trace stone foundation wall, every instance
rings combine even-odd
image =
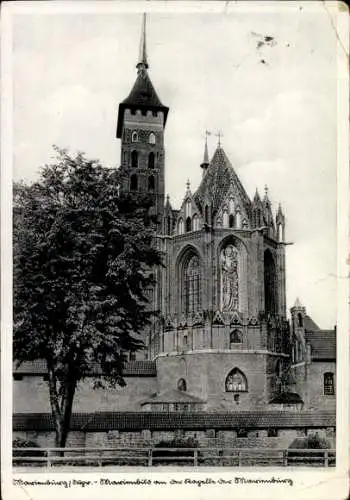
[[[296,437],[303,437],[316,433],[325,438],[330,442],[331,447],[335,447],[335,432],[333,428],[323,428],[317,429],[277,429],[277,437],[268,437],[268,429],[249,430],[246,437],[237,437],[236,430],[217,430],[213,429],[201,430],[185,430],[181,429],[153,431],[148,430],[134,431],[120,431],[116,430],[95,432],[71,431],[68,436],[67,447],[119,447],[132,448],[153,446],[162,441],[171,441],[175,439],[186,440],[190,438],[197,440],[200,447],[222,447],[245,448],[287,448]],[[40,447],[55,447],[55,432],[13,431],[13,439],[18,437],[36,442]]]

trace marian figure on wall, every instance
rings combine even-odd
[[[222,249],[220,261],[221,273],[221,302],[223,311],[229,311],[238,310],[239,300],[238,266],[238,250],[231,244]]]

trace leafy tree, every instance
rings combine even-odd
[[[149,213],[150,200],[118,196],[118,171],[103,167],[98,161],[86,159],[81,152],[74,157],[56,147],[57,161],[42,168],[39,181],[29,184],[19,183],[14,185],[14,223],[13,227],[14,247],[14,358],[19,366],[24,361],[44,359],[47,363],[50,400],[56,431],[56,446],[64,447],[69,429],[73,400],[78,382],[97,368],[102,374],[101,380],[113,384],[125,385],[122,371],[125,351],[135,351],[144,348],[141,334],[152,319],[149,304],[149,291],[154,285],[153,267],[161,264],[161,255],[153,243],[154,225]]]

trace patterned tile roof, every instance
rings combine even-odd
[[[208,429],[212,428],[223,429],[248,428],[284,428],[311,427],[315,428],[328,427],[334,427],[336,423],[335,412],[327,410],[314,412],[267,411],[267,412],[250,411],[218,413],[209,413],[203,412],[193,413],[141,412],[106,412],[84,413],[73,413],[71,420],[70,430],[100,431],[115,430],[140,430],[145,429],[154,430],[183,428],[184,429]],[[22,414],[13,415],[13,427],[14,431],[30,430],[53,431],[55,427],[50,413]]]
[[[169,108],[163,105],[158,96],[149,77],[147,70],[144,69],[139,71],[133,87],[128,97],[122,101],[119,105],[117,136],[120,139],[122,131],[122,126],[124,111],[127,108],[135,109],[160,110],[164,112],[164,125],[165,125]]]
[[[305,337],[307,342],[311,344],[311,356],[312,360],[320,360],[318,361],[327,360],[336,360],[336,334],[335,330],[317,330],[313,331],[307,332]]]
[[[186,392],[173,389],[157,395],[148,399],[142,403],[142,405],[150,403],[203,403],[202,400]]]
[[[248,209],[248,214],[250,211],[251,202],[223,149],[219,145],[215,152],[205,175],[202,180],[200,185],[194,196],[195,201],[203,214],[205,203],[207,199],[211,202],[213,213],[217,212],[220,207],[232,184],[236,185],[244,203]]]
[[[123,374],[125,376],[151,376],[155,377],[157,374],[156,368],[156,364],[154,361],[142,360],[135,361],[131,361],[125,364]],[[34,361],[22,363],[19,368],[14,367],[14,373],[26,375],[43,375],[47,373],[47,369],[45,360],[40,359]],[[97,363],[89,375],[101,375],[101,371]]]
[[[306,331],[309,331],[320,330],[319,326],[314,322],[310,316],[306,315],[304,318],[304,327]]]

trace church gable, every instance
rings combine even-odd
[[[222,205],[222,200],[226,198],[231,188],[234,186],[246,211],[249,212],[251,202],[242,185],[230,162],[221,146],[218,146],[214,154],[211,162],[194,197],[197,205],[200,209],[202,213],[204,213],[206,202],[210,200],[211,211],[214,216],[218,211]]]
[[[202,226],[202,217],[199,209],[189,188],[189,182],[187,185],[187,191],[185,196],[181,207],[177,215],[176,234],[182,234],[186,232],[195,231],[200,230]]]
[[[220,227],[227,228],[246,229],[250,229],[250,222],[244,200],[236,184],[234,182],[230,187],[230,188],[225,198],[222,202],[214,221],[214,225]]]

